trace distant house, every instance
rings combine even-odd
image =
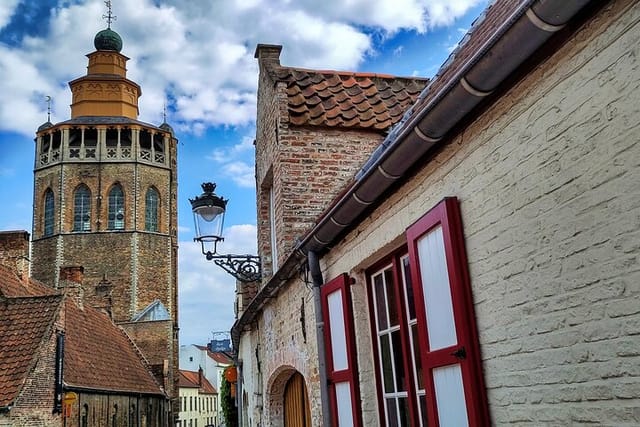
[[[91,426],[98,425],[121,426],[167,426],[169,422],[169,398],[154,377],[147,362],[124,330],[114,324],[108,314],[85,304],[81,285],[83,273],[82,267],[64,267],[60,269],[59,290],[55,290],[27,277],[28,232],[1,232],[0,237],[0,355],[0,426]]]
[[[219,425],[218,398],[218,394],[217,390],[204,375],[202,368],[197,371],[179,370],[179,395],[180,407],[178,427],[214,427]]]
[[[184,345],[180,346],[179,359],[180,370],[198,372],[201,368],[204,377],[219,391],[221,387],[222,377],[225,368],[233,364],[233,361],[229,355],[222,352],[211,351],[208,346],[194,345]],[[216,398],[216,413],[217,419],[214,425],[219,425],[222,415],[221,401]]]
[[[640,77],[638,60],[640,4],[632,0],[552,2],[496,0],[489,5],[433,80],[420,82],[366,74],[297,69],[280,65],[280,46],[259,45],[256,52],[260,68],[256,144],[258,247],[265,275],[252,300],[243,306],[231,335],[238,353],[241,419],[247,425],[376,426],[599,425],[635,425],[639,424],[640,292],[638,285],[640,210]]]

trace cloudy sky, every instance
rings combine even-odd
[[[193,240],[193,223],[188,198],[200,193],[200,182],[217,181],[219,194],[229,199],[223,253],[256,253],[253,142],[255,135],[257,68],[254,52],[257,43],[282,44],[281,63],[286,66],[385,73],[401,76],[433,76],[485,6],[488,0],[112,0],[115,30],[123,37],[123,53],[129,57],[127,77],[141,85],[140,119],[157,125],[163,121],[163,104],[167,104],[167,119],[179,137],[179,307],[181,344],[206,343],[215,331],[229,330],[233,323],[234,279],[203,258]],[[87,54],[93,51],[94,34],[106,27],[104,2],[100,0],[0,0],[0,197],[6,209],[0,210],[0,230],[31,229],[34,132],[47,118],[46,96],[52,96],[52,123],[69,119],[71,96],[67,82],[86,74]]]

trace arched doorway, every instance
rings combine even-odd
[[[284,427],[311,427],[311,417],[307,391],[303,377],[299,372],[295,372],[286,383],[284,393]]]

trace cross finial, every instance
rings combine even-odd
[[[46,96],[47,106],[47,122],[50,122],[51,106],[52,97],[50,96]]]
[[[166,123],[167,114],[166,109],[166,98],[163,103],[163,122]]]
[[[108,10],[107,14],[103,15],[102,18],[106,20],[108,24],[108,28],[110,29],[111,23],[116,20],[117,20],[117,16],[113,15],[112,12],[112,7],[111,0],[109,0],[104,1],[104,2],[107,7]]]

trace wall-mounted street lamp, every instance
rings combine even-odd
[[[227,200],[215,194],[216,183],[207,182],[202,184],[203,193],[193,199],[189,199],[194,217],[196,233],[194,240],[201,243],[202,251],[207,260],[212,260],[226,271],[242,282],[249,282],[261,280],[261,268],[260,257],[252,255],[217,254],[217,243],[225,240],[222,236]]]

